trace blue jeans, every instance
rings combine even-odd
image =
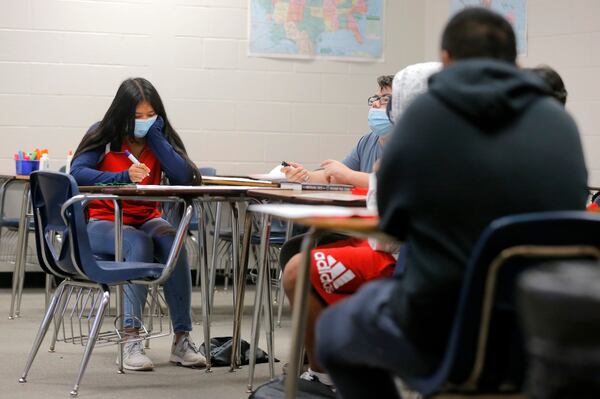
[[[339,396],[345,399],[372,397],[375,391],[380,398],[400,398],[394,380],[394,375],[401,376],[406,373],[421,375],[429,373],[435,366],[435,361],[425,358],[405,337],[393,318],[390,306],[391,294],[398,280],[391,278],[374,281],[365,285],[355,295],[328,308],[323,312],[317,324],[316,349],[320,364],[327,370],[336,386]]]
[[[123,225],[123,256],[125,261],[166,263],[167,258],[174,240],[176,229],[163,218],[154,218],[139,226]],[[182,249],[173,272],[164,285],[164,294],[169,309],[174,332],[188,332],[192,330],[191,313],[191,279],[190,270],[185,249]],[[95,254],[102,255],[114,256],[114,223],[106,220],[91,220],[87,227],[92,250]],[[143,285],[127,284],[124,288],[124,308],[126,316],[124,322],[125,327],[140,327],[139,319],[141,319],[142,309],[145,303],[147,294],[147,286]],[[126,317],[130,315],[135,317]]]

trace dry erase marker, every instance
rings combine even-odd
[[[139,161],[130,151],[126,150],[124,152],[125,154],[128,158],[133,164],[138,165],[141,163]]]
[[[141,164],[139,161],[130,151],[126,150],[124,152],[125,154],[132,163],[136,165],[140,165]],[[150,175],[148,172],[146,175],[146,177]]]
[[[291,165],[285,161],[282,161],[281,164],[282,166],[287,167]]]

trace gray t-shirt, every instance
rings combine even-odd
[[[342,161],[347,167],[355,171],[370,173],[373,171],[373,165],[382,155],[383,149],[379,142],[379,137],[373,133],[368,133],[362,137],[353,149]]]

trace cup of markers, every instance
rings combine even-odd
[[[16,175],[27,176],[33,172],[38,170],[40,165],[40,160],[43,154],[49,154],[47,149],[40,150],[36,148],[34,151],[29,153],[22,151],[18,151],[14,156],[16,167]]]

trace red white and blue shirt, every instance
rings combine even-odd
[[[80,154],[73,160],[70,172],[79,185],[93,185],[99,183],[131,183],[128,171],[132,163],[124,153],[125,149],[130,151],[127,141],[120,143],[110,143],[104,148],[100,148]],[[163,171],[170,183],[176,185],[187,185],[191,183],[193,174],[190,165],[173,148],[161,132],[151,130],[146,135],[146,143],[137,159],[150,169],[150,174],[137,184],[160,184]],[[142,201],[123,201],[123,223],[130,225],[139,225],[153,218],[160,217],[161,213],[156,202]],[[112,201],[93,201],[88,207],[90,218],[114,221],[114,206]],[[88,132],[94,130],[94,125]]]

